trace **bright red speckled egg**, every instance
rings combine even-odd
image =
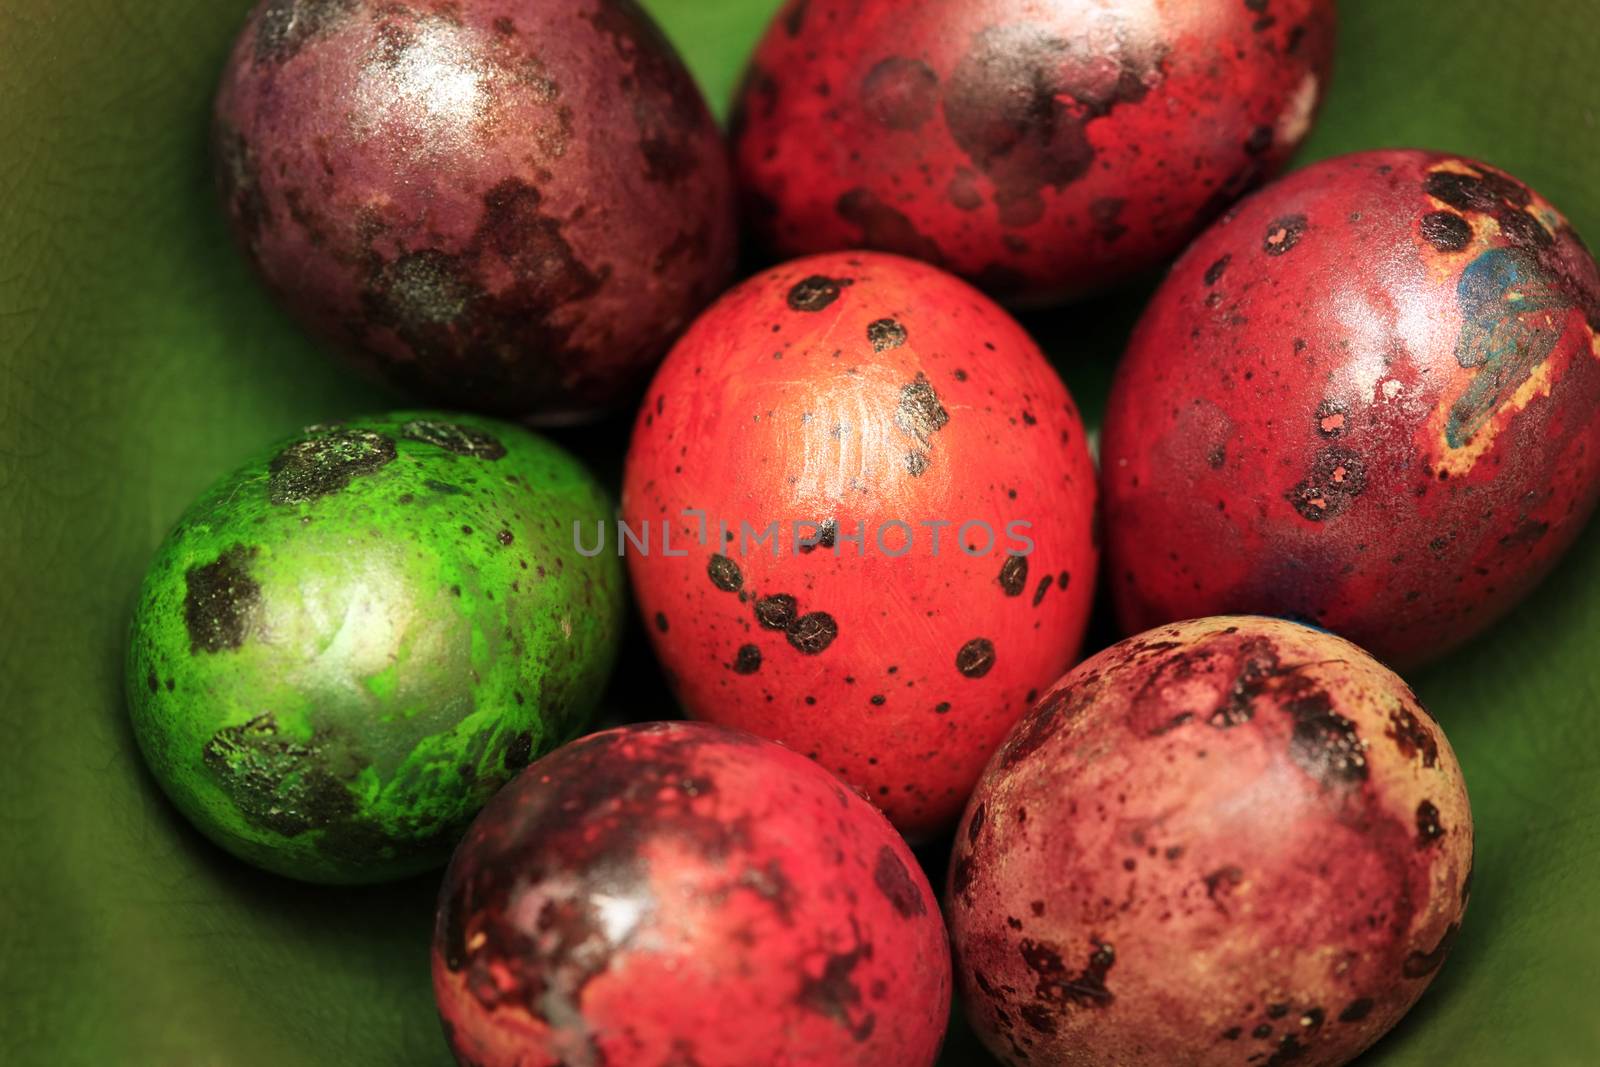
[[[792,0],[768,30],[750,65],[733,124],[735,161],[751,225],[785,255],[866,246],[942,264],[1005,299],[1033,304],[1096,291],[1167,260],[1239,195],[1283,165],[1309,128],[1330,69],[1335,19],[1333,0],[1219,0],[1187,4],[1119,0]]]
[[[1600,271],[1564,218],[1522,183],[1482,163],[1421,151],[1377,151],[1326,161],[1288,177],[1245,202],[1186,251],[1146,311],[1115,381],[1104,427],[1102,462],[1111,581],[1126,630],[1218,612],[1245,611],[1302,618],[1343,634],[1391,663],[1414,664],[1441,654],[1494,621],[1535,585],[1574,540],[1600,492]]]
[[[944,928],[931,888],[905,844],[875,809],[808,760],[750,735],[694,723],[656,723],[613,730],[577,741],[533,764],[483,810],[452,860],[442,891],[433,952],[434,986],[447,1034],[460,1062],[478,1067],[547,1067],[610,1064],[632,1067],[884,1067],[925,1067],[933,1062],[946,1024],[950,1000],[950,961]]]
[[[438,403],[508,414],[571,417],[609,406],[641,383],[670,342],[731,277],[735,247],[732,177],[721,137],[688,71],[649,18],[632,0],[459,0],[413,4],[380,0],[261,0],[234,46],[215,104],[215,147],[220,188],[235,233],[262,277],[293,316],[362,364]]]
[[[1093,538],[1094,476],[1079,415],[1066,389],[1024,331],[987,297],[934,267],[898,257],[857,252],[786,263],[735,288],[700,318],[663,363],[636,424],[625,476],[623,512],[631,530],[648,528],[652,552],[627,551],[636,594],[658,652],[689,714],[781,740],[867,791],[903,831],[920,836],[951,824],[988,756],[1034,695],[1073,661],[1085,624],[1098,560]],[[670,530],[673,557],[661,550],[662,529]],[[754,539],[777,523],[772,541]]]
[[[1402,680],[1347,640],[1299,624],[1257,617],[1221,617],[1175,624],[1131,638],[1084,662],[1047,693],[1001,747],[972,797],[956,841],[947,903],[960,989],[973,1025],[994,1052],[1009,1063],[1043,1067],[1287,1064],[1322,1067],[1346,1063],[1396,1023],[1433,980],[1461,926],[1472,870],[1472,818],[1460,769],[1442,732]]]

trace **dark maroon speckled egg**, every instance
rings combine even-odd
[[[1406,667],[1438,657],[1490,625],[1538,583],[1574,541],[1600,498],[1600,268],[1558,210],[1514,177],[1478,161],[1418,150],[1380,150],[1327,160],[1288,176],[1240,204],[1180,257],[1145,311],[1111,389],[1101,450],[1108,554],[1116,607],[1126,630],[1225,611],[1298,617],[1349,637],[1387,662]]]
[[[1281,167],[1308,131],[1330,72],[1335,19],[1333,0],[1220,0],[1161,4],[1132,0],[791,0],[767,32],[749,67],[734,124],[734,156],[751,224],[781,256],[863,247],[923,258],[974,281],[998,298],[1031,303],[1083,295],[1158,266],[1243,192]]]
[[[220,187],[235,232],[261,276],[297,320],[356,360],[433,402],[505,414],[570,417],[610,406],[640,380],[675,335],[730,277],[736,242],[727,159],[718,131],[691,77],[669,43],[633,0],[516,0],[394,3],[389,0],[264,0],[254,9],[234,48],[216,100],[214,140]]]

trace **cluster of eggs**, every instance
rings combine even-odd
[[[790,0],[751,58],[727,144],[673,48],[631,0],[261,0],[237,42],[216,101],[214,139],[223,205],[257,273],[294,317],[356,362],[442,407],[308,427],[220,481],[187,512],[160,549],[139,596],[128,663],[129,708],[145,759],[176,806],[220,846],[274,873],[327,883],[373,882],[448,865],[433,944],[434,988],[451,1047],[468,1064],[932,1064],[955,990],[989,1050],[1013,1064],[1345,1063],[1394,1025],[1423,991],[1459,932],[1473,869],[1471,808],[1450,744],[1400,676],[1490,626],[1541,579],[1576,537],[1600,494],[1600,271],[1562,216],[1520,181],[1482,162],[1422,150],[1382,150],[1327,160],[1268,185],[1311,127],[1334,51],[1331,0],[1172,5],[1076,0]],[[1006,309],[1090,295],[1174,258],[1118,367],[1095,460],[1076,402]],[[626,610],[623,555],[639,614],[687,722],[651,722],[585,736],[615,659]],[[619,508],[573,456],[513,421],[566,422],[638,402]],[[1078,663],[1100,572],[1126,639]],[[910,846],[955,833],[942,907]],[[730,288],[741,223],[776,263]]]

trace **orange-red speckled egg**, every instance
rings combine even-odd
[[[665,360],[637,421],[625,475],[623,514],[631,530],[650,537],[650,553],[627,549],[635,592],[658,653],[688,714],[781,740],[862,788],[909,834],[930,834],[952,823],[989,754],[1033,697],[1072,662],[1083,633],[1095,578],[1094,476],[1077,409],[1066,389],[1024,331],[992,301],[959,280],[923,263],[875,253],[842,253],[790,262],[739,285],[701,317]]]

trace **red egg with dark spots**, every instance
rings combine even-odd
[[[792,0],[773,23],[752,59],[732,123],[735,160],[749,223],[778,253],[796,254],[866,246],[940,263],[1010,302],[1037,303],[1084,295],[1151,269],[1170,258],[1238,196],[1282,167],[1309,129],[1330,72],[1335,20],[1334,0],[1234,0],[1158,4],[1148,0]]]
[[[613,1064],[631,1067],[749,1067],[758,1063],[800,1067],[928,1067],[936,1057],[950,1005],[950,960],[944,927],[932,891],[907,846],[873,807],[804,757],[744,733],[693,723],[656,723],[613,730],[576,741],[530,766],[485,808],[456,852],[442,889],[432,957],[435,991],[448,1038],[460,1062],[478,1067],[548,1067]]]
[[[815,256],[772,269],[733,289],[699,319],[664,361],[636,423],[622,494],[624,520],[651,548],[626,547],[637,599],[675,691],[690,715],[780,740],[866,791],[904,833],[926,835],[952,824],[990,752],[1035,695],[1073,661],[1084,629],[1096,571],[1094,475],[1077,409],[1063,384],[1016,321],[971,286],[926,264],[880,253]]]
[[[1402,679],[1345,639],[1295,623],[1258,617],[1219,617],[1174,624],[1125,640],[1080,665],[1055,685],[1007,738],[974,793],[956,838],[947,901],[960,992],[975,1029],[994,1053],[1010,1064],[1226,1067],[1250,1063],[1330,1067],[1348,1062],[1396,1023],[1429,985],[1460,931],[1471,879],[1474,833],[1465,785],[1448,741]]]
[[[235,234],[273,293],[301,323],[373,371],[437,403],[507,414],[570,417],[607,407],[639,385],[676,334],[730,279],[736,245],[731,173],[720,135],[687,69],[649,18],[632,0],[393,2],[389,0],[262,0],[253,11],[232,52],[216,101],[214,143],[220,188]]]
[[[1545,575],[1578,535],[1600,491],[1600,270],[1564,218],[1520,181],[1481,163],[1436,153],[1400,150],[1363,153],[1316,164],[1255,195],[1197,241],[1175,265],[1140,322],[1112,389],[1101,450],[1110,572],[1118,614],[1128,632],[1176,619],[1238,611],[1302,618],[1349,637],[1388,662],[1410,666],[1442,655],[1504,614]]]

